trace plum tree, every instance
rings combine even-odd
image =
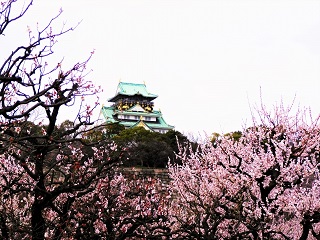
[[[253,126],[243,130],[240,138],[236,140],[227,136],[220,136],[213,147],[210,142],[200,148],[191,155],[185,155],[183,150],[179,155],[182,161],[182,166],[174,165],[170,166],[170,175],[173,180],[169,187],[175,196],[169,214],[172,219],[172,234],[178,239],[320,239],[320,206],[319,202],[320,192],[319,166],[320,142],[320,130],[318,119],[308,118],[307,111],[299,111],[291,116],[289,108],[281,106],[275,108],[273,112],[269,112],[263,107]]]
[[[47,22],[42,29],[38,26],[35,30],[28,28],[27,36],[28,42],[21,41],[0,66],[0,216],[0,231],[2,239],[98,239],[102,238],[109,239],[141,236],[142,229],[146,229],[143,234],[155,229],[154,220],[162,218],[162,201],[159,197],[156,186],[162,185],[151,181],[143,183],[126,181],[115,168],[121,161],[121,153],[113,143],[100,141],[87,141],[83,138],[89,130],[94,131],[92,113],[98,105],[98,101],[90,105],[85,101],[87,96],[96,96],[101,89],[88,80],[86,66],[93,53],[84,62],[79,62],[64,70],[62,62],[48,62],[56,45],[56,39],[73,29],[64,27],[58,31],[52,26],[62,13],[62,11]],[[17,21],[21,20],[32,6],[33,0],[0,2],[0,38],[4,38],[7,30]],[[74,121],[67,121],[59,125],[58,120],[62,109],[67,107],[76,110],[74,116],[67,116]],[[19,40],[23,38],[23,33],[20,33]],[[37,115],[38,122],[32,120]]]

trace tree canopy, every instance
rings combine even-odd
[[[0,239],[31,239],[35,240],[52,239],[124,239],[129,237],[142,236],[142,228],[145,234],[156,220],[163,218],[160,207],[164,201],[157,194],[156,182],[149,181],[129,182],[118,172],[116,167],[121,161],[121,153],[113,143],[108,143],[99,138],[88,141],[83,137],[90,131],[94,131],[95,127],[92,117],[93,110],[98,106],[98,101],[90,105],[85,99],[96,97],[100,90],[87,77],[87,64],[93,53],[86,60],[77,62],[69,68],[64,68],[63,61],[51,62],[58,38],[74,29],[64,25],[60,30],[52,27],[63,12],[59,12],[45,23],[34,28],[30,26],[26,35],[22,32],[17,32],[17,45],[0,65],[0,216]],[[26,1],[19,0],[0,2],[0,38],[5,38],[7,29],[13,28],[15,21],[23,21],[24,16],[32,6],[33,0]],[[59,124],[58,119],[62,114],[62,108],[72,109],[75,114],[69,117],[74,120]],[[148,213],[149,206],[153,206]]]
[[[61,11],[40,28],[27,31],[27,45],[19,42],[0,66],[0,239],[9,239],[163,239],[320,239],[320,175],[319,171],[320,151],[320,133],[319,118],[310,119],[307,111],[299,111],[293,114],[281,105],[269,112],[263,107],[251,127],[222,136],[217,134],[205,144],[195,145],[182,134],[176,131],[170,131],[163,135],[140,128],[124,129],[118,125],[96,126],[91,114],[99,102],[90,105],[85,101],[87,96],[95,96],[100,91],[86,77],[86,67],[90,57],[65,69],[61,62],[47,64],[48,57],[54,54],[56,39],[74,28],[54,29],[51,24],[59,18]],[[0,5],[0,38],[5,38],[5,34],[15,21],[22,21],[25,14],[32,6],[33,1],[4,1]],[[166,167],[169,157],[171,161],[168,167],[170,182],[166,183],[152,177],[126,179],[119,169],[120,164],[147,167]],[[62,114],[61,108],[77,109],[72,121],[58,122],[58,117]],[[41,120],[33,121],[35,115]],[[22,32],[18,40],[24,37]]]
[[[320,233],[319,176],[320,130],[318,119],[308,119],[307,112],[301,111],[292,115],[288,109],[281,106],[268,113],[264,107],[260,113],[260,119],[254,121],[254,126],[243,130],[241,136],[236,140],[228,135],[220,136],[213,146],[211,141],[190,155],[185,155],[183,149],[179,155],[182,161],[182,167],[176,164],[169,167],[172,180],[170,188],[175,195],[169,214],[171,218],[173,235],[178,239],[319,239]]]
[[[178,162],[175,153],[179,152],[178,151],[178,143],[184,146],[191,144],[187,137],[177,131],[171,130],[164,134],[156,132],[152,132],[145,129],[141,127],[135,127],[137,128],[126,129],[122,131],[117,135],[112,138],[121,149],[125,149],[126,157],[124,163],[125,166],[134,166],[147,167],[162,168],[166,167],[169,160],[173,162]]]

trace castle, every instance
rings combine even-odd
[[[161,133],[165,133],[170,130],[174,130],[174,126],[167,124],[163,118],[161,111],[154,110],[154,105],[153,100],[159,96],[148,92],[145,84],[129,83],[123,82],[119,82],[115,96],[107,101],[113,103],[110,107],[103,106],[101,111],[107,123],[118,123],[124,125],[125,128],[132,128],[138,126],[140,126],[148,130],[157,132]]]

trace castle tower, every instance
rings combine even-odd
[[[158,97],[157,95],[149,93],[146,88],[146,84],[127,83],[123,82],[119,82],[115,96],[109,99],[108,103],[109,102],[113,103],[113,105],[109,107],[103,106],[101,111],[106,120],[107,123],[119,123],[125,126],[125,128],[131,128],[137,126],[141,126],[148,130],[163,133],[165,133],[169,130],[174,129],[174,126],[168,125],[164,120],[161,111],[154,110],[154,104],[152,101]]]

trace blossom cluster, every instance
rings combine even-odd
[[[173,231],[179,238],[194,236],[198,239],[240,239],[244,238],[253,239],[319,239],[320,206],[319,202],[320,194],[319,162],[320,142],[320,129],[317,120],[307,122],[305,112],[299,112],[291,118],[289,110],[282,108],[275,108],[274,117],[263,109],[260,115],[260,121],[255,121],[255,125],[242,131],[242,136],[237,140],[233,139],[228,136],[222,137],[213,145],[209,142],[190,155],[186,155],[183,148],[179,155],[182,161],[182,166],[175,165],[169,167],[172,183],[170,187],[176,196],[170,209],[170,214],[173,224]]]

